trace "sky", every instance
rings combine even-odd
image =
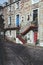
[[[9,0],[0,0],[0,4],[2,4],[7,1]],[[32,0],[32,3],[40,1],[38,0]]]
[[[0,4],[2,4],[7,1],[9,0],[0,0]]]

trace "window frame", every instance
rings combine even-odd
[[[35,4],[39,2],[41,0],[31,0],[32,4]]]
[[[8,19],[8,25],[11,25],[11,16],[9,16]]]
[[[15,5],[15,10],[18,9],[19,9],[19,2],[16,2]]]

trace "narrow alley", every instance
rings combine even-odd
[[[43,65],[43,48],[39,47],[29,46],[25,46],[20,44],[16,44],[12,42],[8,41],[1,41],[0,44],[0,65]]]

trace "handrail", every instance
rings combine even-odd
[[[31,26],[31,22],[27,22],[26,24],[24,23],[22,23],[21,27],[20,32],[23,32],[25,30],[27,30],[25,29]]]
[[[30,22],[26,22],[26,25],[23,21],[21,24],[21,28],[20,31],[21,33],[31,26],[37,26],[38,28],[38,24],[37,21],[28,21]]]

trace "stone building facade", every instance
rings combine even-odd
[[[7,7],[6,5],[3,9],[4,18],[5,22],[4,20],[5,25],[5,29],[8,28],[14,28],[15,26],[15,20],[14,22],[15,18],[14,20],[15,16],[14,18],[15,14],[14,16],[14,9],[13,11],[14,7],[14,4],[10,5],[9,6],[10,2],[9,4],[10,1],[9,0]],[[16,37],[16,31],[12,30],[13,31],[9,30],[8,31],[7,30],[5,34],[10,40],[14,40]]]
[[[37,29],[36,31],[34,27],[34,31],[33,28],[29,31],[28,29],[28,33],[27,33],[24,35],[22,35],[23,39],[26,39],[27,43],[29,44],[29,43],[34,45],[35,43],[36,45],[36,42],[40,44],[38,45],[43,45],[43,0],[34,0],[36,1],[32,0],[18,0],[20,1],[16,0],[11,0],[13,1],[9,0],[8,5],[6,7],[5,6],[3,11],[4,13],[5,25],[5,29],[7,27],[11,27],[18,26],[16,27],[20,26],[21,30],[20,28],[19,33],[25,32],[23,31],[27,30],[27,27],[29,30],[30,26],[36,26],[37,28]],[[21,42],[19,38],[16,37],[16,35],[18,31],[8,31],[7,30],[6,35],[11,38],[12,36],[12,38],[16,38],[16,42],[20,43]],[[11,3],[10,4],[10,2],[11,2]],[[23,33],[23,34],[24,34],[25,33]],[[20,35],[21,35],[22,34],[20,34]]]

